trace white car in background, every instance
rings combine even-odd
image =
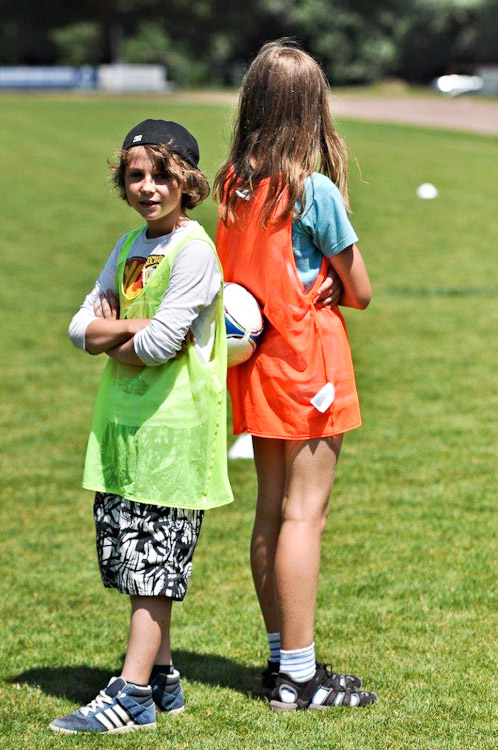
[[[477,75],[448,74],[437,78],[434,82],[435,88],[442,93],[453,97],[463,94],[479,92],[483,87],[483,79]]]

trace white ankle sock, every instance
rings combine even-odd
[[[285,650],[281,649],[280,654],[280,672],[288,675],[297,682],[304,682],[310,680],[314,675],[316,670],[315,653],[315,647],[314,642],[309,646],[301,649],[291,650]]]
[[[280,632],[272,632],[274,633],[267,632],[267,636],[269,648],[269,660],[275,662],[280,662],[280,651],[281,647]]]

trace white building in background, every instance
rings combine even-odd
[[[99,66],[97,70],[97,88],[105,91],[125,93],[126,92],[165,92],[169,87],[167,80],[166,68],[161,65],[150,65],[128,64],[115,63],[106,65]]]

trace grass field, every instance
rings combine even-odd
[[[255,491],[254,471],[249,461],[230,465],[236,503],[208,514],[199,545],[187,602],[175,608],[173,633],[177,663],[183,673],[188,712],[174,720],[160,716],[158,732],[100,738],[51,736],[47,722],[94,697],[108,677],[119,670],[127,638],[128,604],[126,598],[102,588],[95,559],[90,493],[80,490],[82,459],[102,359],[88,357],[72,349],[66,335],[67,322],[91,286],[117,236],[138,223],[135,215],[108,189],[106,159],[132,124],[147,116],[179,120],[196,133],[201,144],[202,164],[211,179],[227,148],[229,111],[224,107],[141,100],[71,100],[8,96],[0,99],[2,174],[6,177],[1,205],[2,323],[1,477],[2,505],[0,600],[2,608],[0,706],[3,750],[63,748],[197,748],[389,750],[492,750],[498,741],[498,625],[496,473],[497,401],[496,342],[498,281],[496,272],[498,145],[497,139],[413,128],[344,122],[340,127],[361,165],[363,181],[352,168],[353,219],[372,278],[375,298],[367,312],[347,311],[365,425],[345,439],[326,535],[316,628],[318,655],[341,669],[355,670],[381,698],[372,710],[274,716],[254,695],[267,652],[247,560]],[[437,184],[440,199],[428,203],[415,199],[415,187],[426,180]],[[209,200],[195,215],[213,233],[216,211]]]

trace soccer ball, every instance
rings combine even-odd
[[[438,190],[433,184],[429,183],[423,183],[419,185],[416,191],[417,197],[424,200],[430,200],[434,199],[438,197]]]
[[[224,283],[224,307],[228,352],[228,367],[236,366],[248,360],[254,352],[258,342],[262,335],[264,326],[261,312],[258,303],[252,294],[241,285],[234,283]]]

